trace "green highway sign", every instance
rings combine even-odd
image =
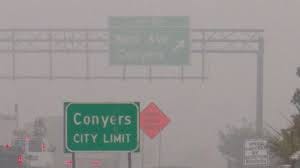
[[[65,131],[64,129],[65,145],[66,151],[71,152],[109,152],[113,151],[120,152],[132,152],[139,149],[139,112],[140,110],[139,103],[64,103],[64,113]]]
[[[185,16],[133,16],[135,17],[127,16],[113,16],[109,18],[110,44],[110,64],[115,65],[178,65],[189,64],[190,47],[189,30],[189,18]]]

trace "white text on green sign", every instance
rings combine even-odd
[[[176,65],[189,64],[190,45],[189,38],[189,21],[188,17],[182,16],[137,16],[133,17],[115,16],[109,18],[110,40],[110,64],[135,65]]]
[[[71,152],[90,151],[132,151],[136,150],[139,146],[139,103],[113,103],[99,104],[71,103],[66,106],[65,113],[65,133],[66,140],[65,138],[66,149]]]

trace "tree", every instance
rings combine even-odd
[[[232,125],[228,125],[225,130],[221,131],[219,131],[219,136],[220,142],[218,148],[221,153],[227,160],[231,160],[231,164],[233,167],[237,167],[239,168],[243,166],[243,161],[244,151],[243,153],[244,148],[244,144],[247,139],[252,139],[256,137],[256,130],[253,124],[249,122],[245,119],[242,119],[242,124],[240,127]]]
[[[300,115],[298,114],[292,116],[293,120],[292,121],[292,125],[286,129],[282,129],[280,133],[277,137],[274,137],[269,140],[269,148],[271,153],[279,158],[282,164],[291,164],[290,156],[297,151],[300,150],[300,121]]]
[[[297,109],[300,114],[300,90],[298,87],[294,93],[293,97],[291,101],[293,103]]]
[[[295,91],[291,101],[295,106],[300,114],[300,89],[298,88],[297,87],[296,91]],[[298,66],[297,71],[296,73],[298,77],[300,77],[300,67],[299,68]]]
[[[297,88],[292,98],[291,103],[293,103],[297,109],[299,113],[291,116],[290,127],[278,131],[272,128],[276,135],[272,135],[268,132],[264,132],[266,136],[264,138],[268,140],[268,145],[270,150],[270,154],[273,164],[275,164],[275,160],[276,162],[278,157],[281,164],[291,164],[292,162],[290,159],[291,155],[300,150],[300,88]],[[252,124],[248,122],[244,124],[239,128],[235,126],[228,126],[226,131],[220,131],[219,136],[221,142],[219,146],[219,151],[227,158],[235,161],[235,167],[241,167],[243,163],[243,145],[246,139],[252,138],[256,136],[255,130]],[[296,73],[299,78],[300,76],[300,67],[298,67]]]
[[[295,106],[299,113],[291,116],[292,119],[291,124],[288,128],[282,129],[280,133],[277,137],[273,137],[270,141],[270,149],[273,154],[279,157],[284,164],[291,164],[290,156],[295,153],[295,152],[300,150],[300,89],[298,88],[297,88],[293,96],[291,101]],[[300,76],[300,67],[298,67],[296,73],[299,78]]]
[[[13,133],[16,137],[18,137],[22,138],[29,135],[28,131],[27,131],[23,129],[15,129]]]
[[[46,136],[47,129],[46,126],[44,119],[40,118],[37,118],[34,122],[33,131],[33,135],[35,136],[42,137]]]

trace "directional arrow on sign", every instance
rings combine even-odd
[[[140,114],[140,126],[143,131],[148,137],[152,139],[156,137],[163,129],[164,128],[169,124],[170,120],[154,103],[150,103]]]

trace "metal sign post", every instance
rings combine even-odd
[[[162,166],[161,165],[162,141],[162,130],[168,125],[171,120],[153,103],[150,103],[141,113],[140,121],[141,123],[141,128],[146,135],[150,138],[153,139],[158,135],[159,135],[158,150],[158,167]]]
[[[76,168],[76,159],[75,152],[72,152],[72,161],[71,165],[72,163],[72,168]]]
[[[130,151],[128,154],[128,168],[132,168],[132,155]]]

